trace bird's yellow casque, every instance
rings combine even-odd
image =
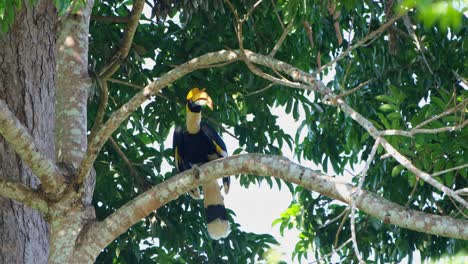
[[[224,142],[217,132],[210,126],[206,123],[201,121],[202,117],[201,112],[203,107],[206,106],[213,110],[213,103],[211,98],[205,90],[206,89],[193,88],[188,93],[186,97],[186,128],[185,130],[180,127],[176,127],[173,138],[173,145],[176,164],[176,169],[180,172],[190,169],[194,166],[200,165],[207,162],[227,156],[227,150]],[[226,237],[230,231],[230,225],[227,218],[227,214],[220,188],[216,180],[202,186],[204,195],[204,203],[207,226],[209,235],[214,239],[218,239]],[[224,192],[228,192],[230,183],[229,176],[223,179]],[[190,192],[191,196],[198,199],[200,198],[200,192],[198,187]]]

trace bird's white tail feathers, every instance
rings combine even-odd
[[[227,218],[227,213],[224,204],[223,198],[217,181],[213,181],[203,186],[204,198],[204,203],[207,225],[208,232],[211,238],[216,239],[224,238],[229,234],[230,230],[230,226],[229,222]]]

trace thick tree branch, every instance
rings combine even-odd
[[[324,97],[324,101],[328,100],[340,107],[343,111],[357,122],[371,134],[376,139],[381,136],[381,131],[377,130],[373,124],[348,105],[321,82],[315,78],[313,74],[306,73],[286,63],[264,55],[257,54],[247,50],[243,51],[244,57],[239,50],[231,51],[222,50],[217,52],[209,53],[196,58],[173,69],[154,81],[137,94],[128,102],[118,110],[114,112],[104,126],[97,132],[96,136],[91,141],[86,156],[81,165],[78,174],[78,183],[81,183],[91,168],[94,161],[102,146],[109,137],[128,116],[148,98],[155,93],[160,91],[164,87],[183,76],[193,71],[222,63],[230,63],[241,59],[246,60],[252,63],[262,65],[287,74],[298,83],[292,83],[291,81],[281,82],[280,83],[287,86],[295,88],[317,91]],[[384,139],[382,138],[381,143],[384,148],[402,165],[425,181],[453,198],[467,207],[468,203],[450,189],[435,180],[427,173],[417,168],[404,156],[400,153]]]
[[[92,165],[103,145],[112,134],[128,116],[146,100],[166,86],[185,75],[198,69],[205,68],[209,66],[227,62],[231,63],[239,59],[238,58],[237,52],[224,50],[213,53],[209,53],[193,59],[171,70],[145,87],[124,105],[113,113],[102,127],[96,132],[96,136],[90,139],[89,145],[84,159],[79,167],[77,183],[81,184],[91,169]]]
[[[104,80],[110,77],[117,71],[120,66],[121,61],[126,58],[128,54],[133,41],[134,36],[142,13],[145,2],[144,0],[134,0],[132,10],[129,19],[127,23],[127,28],[124,34],[121,46],[119,50],[114,57],[113,61],[100,73],[99,77]]]
[[[60,171],[58,167],[39,150],[27,129],[16,117],[3,100],[0,100],[0,133],[11,145],[22,159],[30,168],[34,174],[38,177],[41,182],[43,191],[52,198],[60,196],[64,191],[66,187],[66,180]]]
[[[88,90],[92,83],[88,75],[89,37],[89,22],[94,0],[87,0],[82,8],[64,20],[58,33],[57,46],[57,87],[55,125],[56,149],[57,159],[76,181],[76,171],[85,154],[87,146],[87,108]],[[58,202],[51,204],[48,216],[50,227],[49,250],[48,263],[53,264],[70,263],[74,262],[70,257],[73,252],[76,239],[88,218],[93,218],[94,212],[94,207],[86,207],[91,201],[95,183],[95,175],[88,172],[87,180],[80,192],[77,192],[77,186],[70,185],[67,192]]]
[[[248,60],[254,63],[269,67],[288,74],[294,81],[305,83],[312,89],[318,91],[323,97],[323,101],[329,100],[331,104],[335,104],[345,113],[361,125],[375,139],[381,137],[381,132],[367,119],[347,104],[320,81],[315,79],[313,74],[306,73],[286,63],[279,61],[267,56],[256,54],[246,50],[245,53]],[[426,182],[438,189],[462,204],[466,208],[468,208],[468,202],[455,193],[449,188],[435,180],[427,173],[414,166],[410,161],[393,147],[389,142],[382,138],[380,143],[388,153],[396,159],[403,166]],[[289,86],[295,88],[299,88],[296,86]]]
[[[260,176],[272,176],[304,187],[345,203],[350,204],[356,188],[333,177],[322,174],[294,163],[283,157],[258,154],[243,154],[214,161],[197,168],[179,174],[159,184],[123,206],[103,221],[91,224],[82,235],[74,258],[81,262],[94,260],[101,250],[118,236],[151,212],[157,209],[197,186],[228,175],[245,174],[254,174]],[[385,223],[399,226],[420,232],[460,239],[468,239],[468,221],[449,217],[429,214],[405,208],[363,189],[361,194],[356,200],[356,206],[363,211],[381,220]]]
[[[108,81],[116,83],[130,87],[140,90],[144,89],[145,87],[133,84],[123,81],[115,79],[109,78]],[[218,127],[224,132],[222,133],[226,133],[232,137],[237,139],[239,138],[226,129],[220,124],[213,119],[207,116],[203,117],[210,122],[214,124]],[[172,100],[171,99],[161,93],[157,92],[159,93],[155,93],[155,96],[160,97],[168,101]],[[180,101],[176,100],[175,100],[178,105],[182,105],[183,106]]]
[[[44,215],[48,213],[48,203],[41,194],[37,191],[20,183],[16,182],[12,182],[7,180],[5,180],[0,177],[0,196],[10,199],[14,200],[32,208],[36,209]]]

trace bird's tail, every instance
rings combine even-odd
[[[230,230],[230,226],[229,222],[227,218],[227,214],[222,195],[217,181],[213,181],[203,186],[204,198],[204,203],[206,218],[208,232],[211,238],[216,239],[224,238],[229,234]]]

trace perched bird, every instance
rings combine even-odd
[[[176,167],[177,171],[181,172],[190,169],[194,166],[198,166],[207,162],[227,156],[227,152],[225,143],[215,130],[211,126],[206,123],[201,121],[202,117],[201,112],[203,107],[208,106],[212,111],[213,107],[212,100],[204,89],[192,88],[186,96],[186,129],[184,130],[180,127],[176,127],[173,137],[173,145]],[[227,218],[227,214],[220,188],[216,180],[203,185],[204,203],[208,233],[212,239],[218,239],[226,237],[230,231],[230,225]],[[226,194],[228,194],[230,182],[229,176],[223,179],[223,187]],[[190,195],[195,198],[200,198],[199,187],[191,191]]]

